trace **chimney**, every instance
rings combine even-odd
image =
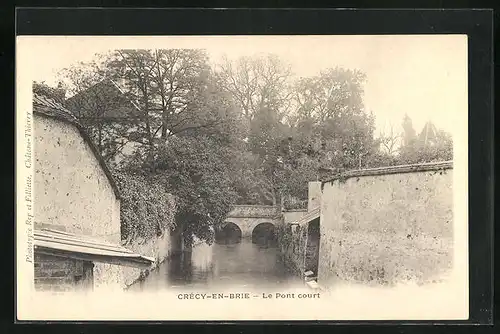
[[[308,182],[308,212],[309,212],[319,207],[321,203],[321,197],[322,193],[321,186],[321,182],[319,181]]]

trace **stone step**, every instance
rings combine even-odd
[[[318,283],[314,280],[310,280],[312,281],[307,281],[306,284],[309,288],[316,290],[320,289],[320,287]]]

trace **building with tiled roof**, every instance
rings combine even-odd
[[[141,117],[141,110],[137,103],[127,97],[127,96],[117,83],[110,79],[105,79],[70,97],[65,101],[65,105],[72,110],[79,119],[89,121],[96,120],[100,121],[104,120],[109,121],[132,121]]]
[[[123,287],[123,273],[122,266],[147,267],[154,263],[153,259],[133,253],[121,246],[120,192],[110,170],[101,157],[95,146],[72,112],[58,103],[44,96],[33,94],[34,143],[34,203],[35,231],[34,235],[35,267],[35,288],[42,290],[71,290],[77,287]]]

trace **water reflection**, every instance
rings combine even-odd
[[[240,228],[235,224],[231,222],[227,222],[221,229],[216,231],[215,236],[215,242],[218,244],[233,244],[240,243],[242,239],[242,232]]]
[[[239,288],[264,290],[269,289],[284,289],[303,285],[299,278],[288,272],[274,243],[274,239],[268,239],[263,243],[258,243],[254,240],[243,239],[240,243],[220,244],[214,244],[210,246],[203,244],[196,247],[190,252],[186,252],[174,256],[163,264],[136,287],[142,290],[177,289],[194,288],[207,290]]]
[[[275,229],[274,225],[270,223],[261,223],[255,227],[252,233],[252,242],[258,245],[270,247],[277,247],[277,241]]]

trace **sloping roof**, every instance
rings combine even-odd
[[[121,89],[117,83],[110,79],[107,78],[70,97],[65,101],[65,105],[72,109],[72,111],[78,111],[82,112],[81,118],[96,118],[110,120],[130,120],[143,117],[142,116],[141,110],[137,104],[126,96],[125,92]],[[92,104],[88,105],[88,102],[99,98],[103,99],[105,107],[102,115],[96,116],[92,116],[91,112]]]
[[[105,100],[110,103],[105,109],[101,115],[96,116],[89,114],[88,107],[80,108],[78,111],[82,112],[81,119],[91,120],[99,119],[114,122],[141,120],[144,116],[144,108],[140,108],[139,101],[131,99],[117,82],[109,78],[105,79],[70,97],[66,99],[65,104],[71,109],[77,111],[78,106],[85,105],[85,102],[94,100],[96,96],[89,95],[97,93],[98,96],[105,97]],[[182,117],[178,118],[177,114],[174,110],[174,113],[170,113],[168,117],[170,124],[175,124],[177,131],[190,126],[192,124],[181,122],[187,118]],[[160,102],[149,101],[148,110],[162,113],[164,108]]]
[[[34,236],[34,244],[36,252],[57,256],[67,257],[96,262],[100,262],[135,267],[149,267],[155,262],[154,258],[144,256],[135,253],[121,246],[93,239],[89,237],[50,229],[35,229]]]
[[[50,116],[59,118],[65,120],[69,122],[78,122],[76,117],[68,110],[59,103],[45,96],[33,93],[33,102],[34,112],[42,113]]]
[[[119,189],[115,180],[108,166],[102,157],[97,148],[83,127],[78,121],[72,112],[53,100],[35,93],[33,95],[33,113],[56,119],[65,122],[74,126],[78,129],[85,142],[89,145],[110,183],[117,198],[121,198]]]
[[[354,177],[395,174],[402,173],[422,172],[431,171],[436,171],[449,169],[453,169],[453,161],[445,161],[441,162],[436,162],[405,165],[392,166],[376,168],[348,171],[337,175],[329,179],[322,181],[324,183],[331,182],[337,180],[343,180]]]

